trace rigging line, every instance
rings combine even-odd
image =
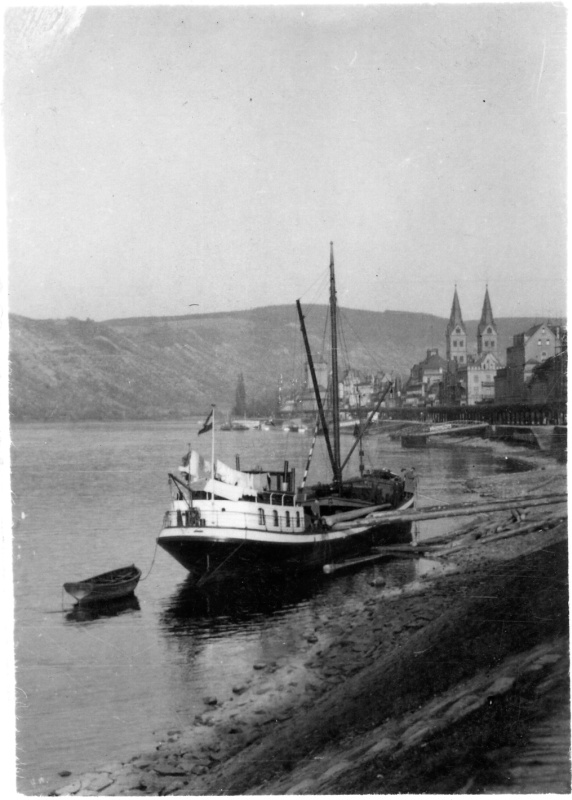
[[[149,576],[151,572],[154,565],[157,552],[158,548],[158,540],[156,539],[154,552],[152,561],[149,569],[146,575],[140,579],[140,582],[146,580]]]
[[[341,312],[338,313],[340,318],[338,328],[339,334],[339,338],[341,339],[343,355],[344,367],[346,371],[351,368],[351,364],[348,345],[345,330],[342,324],[341,324],[344,318]]]
[[[321,349],[320,353],[322,360],[326,361],[325,357],[326,349],[326,343],[329,331],[330,317],[329,313],[326,313],[324,318],[322,338]]]
[[[339,312],[343,315],[344,324],[348,325],[355,337],[359,343],[364,349],[369,357],[377,367],[378,371],[383,371],[381,364],[377,360],[375,356],[369,349],[365,342],[362,340],[357,331],[352,325],[345,313]]]
[[[304,297],[304,305],[309,307],[313,306],[328,305],[324,302],[324,298],[328,296],[328,288],[330,281],[330,273],[329,269],[324,269],[318,276],[310,288],[305,291],[299,299],[300,300]],[[307,296],[312,292],[311,298]],[[320,298],[322,302],[320,304]]]
[[[221,569],[224,564],[241,548],[244,542],[240,542],[238,546],[231,552],[227,558],[222,561],[213,571],[209,573],[205,573],[201,579],[197,583],[198,587],[202,586],[208,577],[210,579],[217,571]]]
[[[313,284],[303,293],[299,299],[306,298],[313,290],[313,297],[318,298],[324,295],[329,283],[329,270],[326,269],[319,274]],[[308,305],[308,309],[312,305],[319,305],[319,303],[308,300],[307,305],[305,301],[305,306]]]
[[[306,483],[307,477],[311,463],[318,433],[319,427],[319,413],[316,418],[313,437],[310,450],[307,461],[302,481],[300,487],[302,489],[304,488]]]

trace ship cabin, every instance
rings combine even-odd
[[[174,475],[169,475],[176,490],[171,509],[165,514],[164,528],[235,528],[273,532],[301,533],[306,530],[308,521],[303,507],[297,500],[295,489],[295,469],[288,470],[286,463],[284,471],[263,471],[253,470],[242,474],[253,477],[248,486],[228,483],[218,478],[195,482],[187,485]]]

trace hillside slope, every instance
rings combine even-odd
[[[185,417],[191,412],[201,413],[213,402],[226,411],[233,405],[238,374],[243,372],[248,400],[274,392],[281,377],[285,390],[302,377],[304,361],[302,341],[295,307],[275,306],[238,312],[163,318],[134,318],[97,322],[70,318],[63,320],[34,320],[16,315],[10,315],[10,407],[13,421],[50,420],[160,419]],[[341,359],[359,369],[408,375],[412,365],[425,357],[427,348],[436,347],[444,354],[446,320],[432,315],[389,311],[375,312],[344,309],[342,313]],[[312,351],[318,355],[323,348],[325,307],[313,306],[304,310]],[[534,321],[532,317],[498,320],[501,354],[511,342],[514,334],[527,329]],[[475,342],[477,322],[468,322],[469,342]]]

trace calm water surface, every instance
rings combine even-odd
[[[199,595],[187,586],[185,570],[154,544],[169,500],[167,473],[176,469],[189,443],[210,459],[210,435],[197,437],[197,423],[161,423],[98,423],[13,426],[12,433],[12,480],[14,527],[14,568],[19,790],[25,794],[39,793],[66,768],[76,774],[111,760],[124,760],[157,743],[167,728],[187,726],[204,707],[204,696],[230,697],[232,686],[252,676],[253,662],[275,660],[305,645],[304,634],[326,610],[351,604],[353,596],[376,592],[369,584],[375,571],[401,583],[416,577],[412,561],[372,566],[350,575],[322,576],[272,586],[227,588],[223,597],[206,592]],[[512,468],[506,461],[495,461],[485,452],[456,449],[405,450],[384,436],[368,440],[371,462],[397,470],[414,465],[420,477],[420,506],[464,498],[466,480]],[[243,467],[281,468],[286,459],[302,478],[311,438],[306,435],[251,431],[218,433],[216,437],[217,456],[233,467],[238,453]],[[62,583],[133,563],[142,568],[144,577],[132,602],[101,615],[75,610],[71,598],[63,594]],[[309,480],[326,480],[329,474],[323,442],[318,443]],[[443,531],[445,522],[419,523],[420,538]],[[354,439],[342,436],[342,448],[347,452]]]

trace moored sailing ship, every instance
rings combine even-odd
[[[331,245],[330,264],[330,309],[332,356],[332,431],[328,425],[317,383],[300,303],[297,307],[320,418],[332,470],[332,479],[327,483],[306,487],[309,459],[301,486],[296,488],[295,472],[285,463],[283,470],[244,470],[231,468],[215,458],[213,410],[201,432],[212,431],[211,462],[207,462],[196,452],[190,452],[178,475],[171,473],[169,477],[173,493],[171,508],[167,513],[157,543],[186,568],[197,583],[261,569],[306,570],[321,568],[328,563],[365,552],[373,545],[408,530],[408,524],[400,521],[383,524],[383,513],[409,508],[414,503],[414,493],[401,476],[387,469],[365,469],[360,458],[360,475],[348,478],[342,474],[356,446],[362,447],[362,440],[383,399],[383,395],[357,434],[354,445],[342,464],[341,460],[337,366],[337,310],[333,250]],[[375,519],[367,520],[375,511]]]

